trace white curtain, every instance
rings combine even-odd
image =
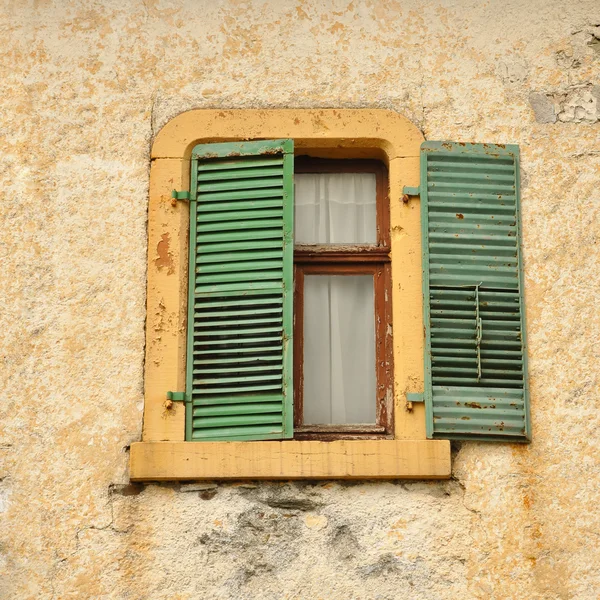
[[[304,298],[304,382],[303,391],[305,424],[341,424],[376,423],[376,400],[373,278],[369,275],[349,276],[306,275],[305,279]]]
[[[303,244],[376,243],[376,178],[374,173],[322,173],[320,174],[295,174],[295,244]]]
[[[303,359],[304,381],[304,424],[372,424],[376,422],[374,278],[369,275],[306,275],[304,290],[304,355]],[[373,174],[346,173],[340,174],[297,174],[295,193],[296,216],[295,243],[376,243],[376,197],[375,178]]]

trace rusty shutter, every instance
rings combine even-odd
[[[292,324],[293,234],[293,140],[198,145],[193,150],[191,163],[190,234],[186,401],[186,440],[247,440],[288,438],[292,436]]]
[[[447,142],[425,142],[421,148],[421,195],[423,250],[424,317],[426,328],[425,376],[425,396],[428,438],[435,438],[501,441],[530,441],[530,430],[522,274],[520,250],[519,203],[519,147],[487,144],[462,144]]]

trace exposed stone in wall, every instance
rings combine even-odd
[[[581,123],[597,123],[600,119],[600,85],[582,84],[571,88],[562,93],[549,94],[537,92],[530,93],[530,100],[536,119],[540,123],[566,122]]]
[[[391,598],[418,593],[416,597],[434,597],[442,587],[450,594],[461,595],[468,557],[468,523],[472,513],[464,506],[464,491],[457,482],[434,483],[365,483],[361,484],[313,483],[274,484],[251,482],[244,484],[228,484],[211,487],[209,496],[204,488],[190,492],[197,484],[184,484],[180,488],[147,485],[142,494],[114,500],[114,528],[119,531],[140,527],[146,531],[145,551],[153,555],[152,563],[131,556],[130,561],[142,569],[138,576],[149,581],[148,597],[177,595],[192,597],[199,584],[191,574],[201,574],[203,590],[214,590],[214,598],[279,598],[290,597]],[[171,502],[178,502],[177,517],[170,511],[142,514],[147,506],[166,506]],[[424,523],[436,532],[434,538],[424,539],[420,531]],[[132,525],[128,515],[134,506],[138,523]],[[162,540],[162,531],[170,533]]]
[[[584,122],[593,123],[600,120],[600,85],[589,85],[585,86],[581,86],[569,91],[561,97],[558,98],[558,104],[560,109],[558,113],[558,120],[562,122]]]
[[[600,484],[600,321],[598,315],[600,240],[598,112],[600,6],[596,0],[531,0],[527,2],[290,0],[200,2],[189,0],[24,2],[7,0],[1,13],[0,178],[0,266],[0,411],[0,597],[14,599],[314,599],[451,600],[458,598],[552,600],[596,600],[600,583],[598,488]],[[527,185],[523,189],[523,232],[534,443],[528,446],[465,443],[455,445],[454,481],[437,483],[292,483],[130,485],[127,446],[141,436],[145,331],[146,219],[150,143],[161,126],[173,116],[192,107],[384,107],[406,115],[432,139],[520,144]],[[167,242],[149,256],[169,271]],[[161,314],[150,316],[149,328],[163,329]]]
[[[529,97],[530,103],[534,112],[537,123],[554,123],[557,119],[556,107],[552,96],[544,93],[532,92]]]
[[[574,30],[555,53],[556,64],[562,72],[566,74],[566,82],[550,91],[534,90],[529,94],[529,100],[537,122],[544,123],[564,122],[569,123],[596,123],[600,118],[600,87],[598,79],[598,65],[600,45],[600,26],[588,21],[582,26]],[[561,78],[547,78],[554,86]]]

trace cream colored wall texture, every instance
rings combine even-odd
[[[0,239],[0,597],[8,599],[161,599],[309,600],[597,599],[600,594],[600,316],[600,5],[597,0],[183,0],[3,0],[0,18],[0,175],[2,235]],[[142,432],[149,152],[154,136],[169,119],[191,108],[275,108],[386,108],[406,116],[430,139],[520,144],[522,155],[522,204],[533,432],[530,446],[466,443],[453,445],[453,480],[443,482],[287,482],[129,484],[128,448]]]

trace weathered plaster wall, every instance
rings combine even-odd
[[[0,323],[0,597],[9,599],[94,598],[171,599],[312,599],[597,598],[600,587],[600,512],[597,507],[600,483],[600,320],[598,316],[600,212],[600,6],[596,0],[490,0],[336,0],[96,1],[4,0],[0,28],[1,239]],[[530,447],[465,444],[456,447],[453,481],[442,483],[327,483],[128,486],[128,444],[140,439],[142,421],[147,204],[149,149],[154,135],[169,118],[191,107],[281,107],[386,107],[417,122],[427,138],[520,143],[523,162],[523,210],[534,442]]]

